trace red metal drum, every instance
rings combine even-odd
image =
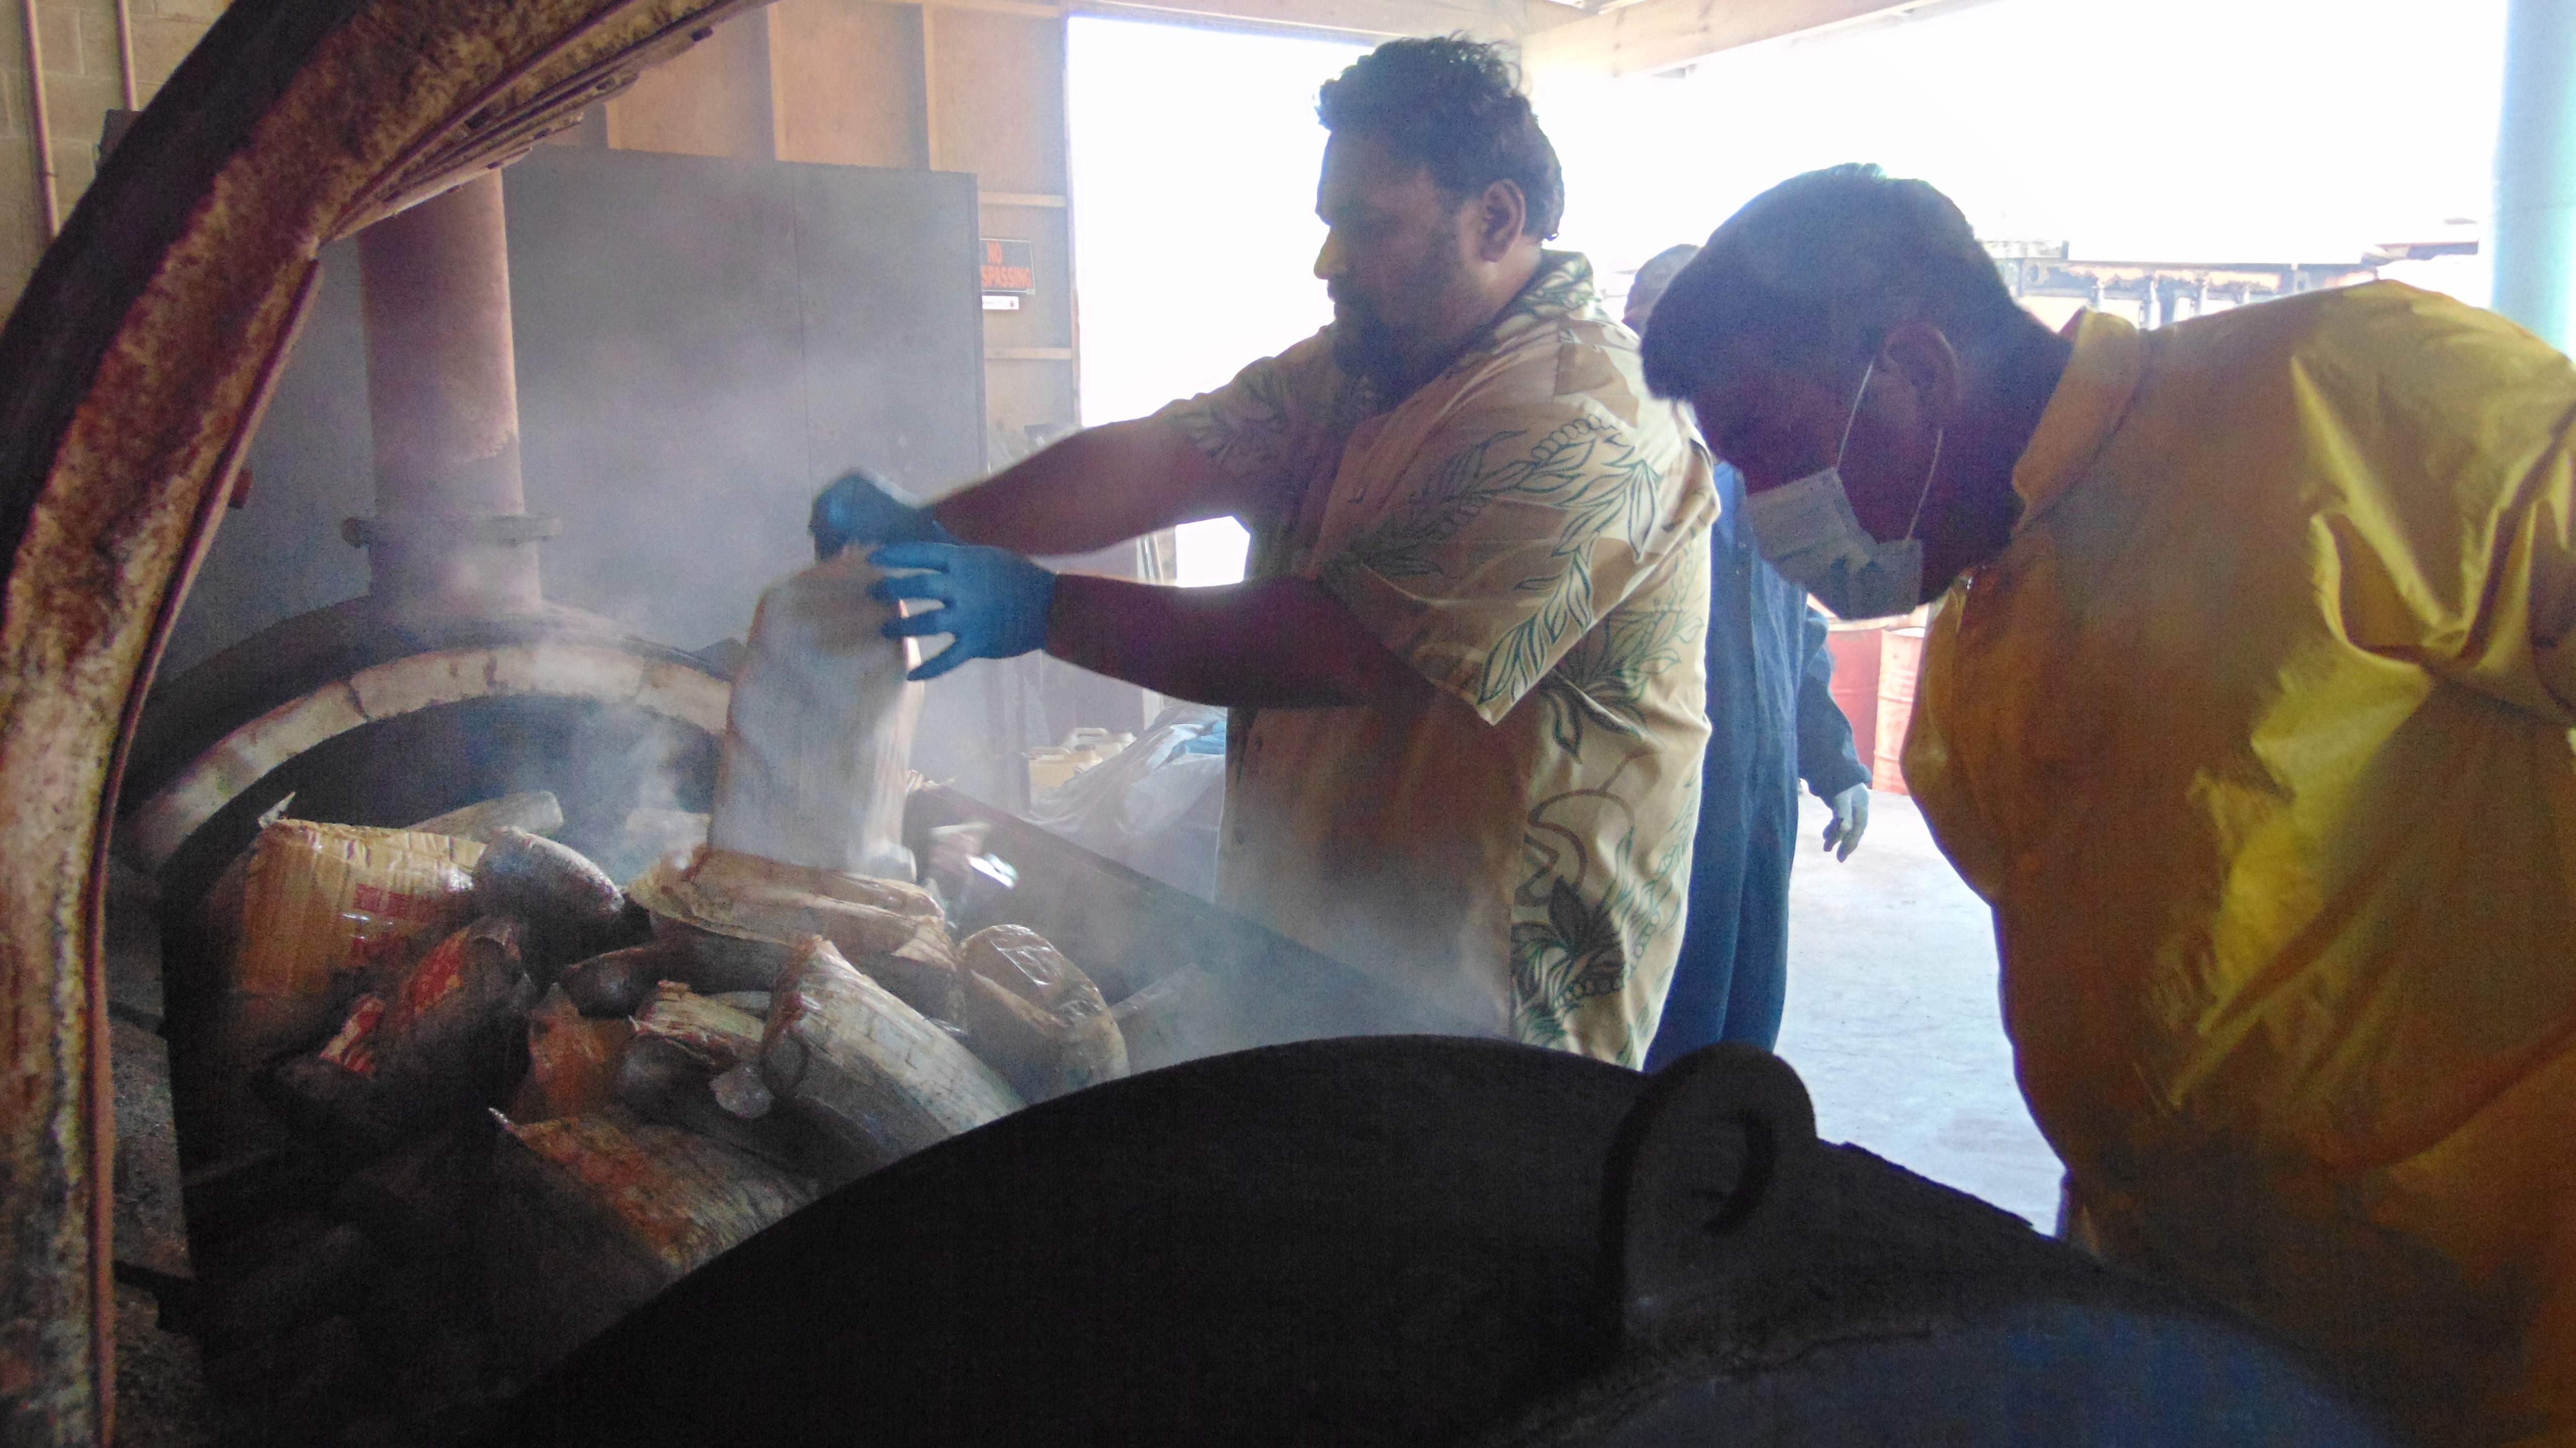
[[[1849,723],[1858,758],[1874,760],[1878,725],[1882,629],[1875,626],[1836,626],[1828,635],[1827,645],[1833,668],[1830,693]]]
[[[1916,698],[1916,687],[1926,632],[1921,626],[1886,629],[1878,635],[1881,645],[1872,788],[1901,794],[1909,793],[1902,771],[1902,756]]]

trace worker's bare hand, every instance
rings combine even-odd
[[[1824,848],[1835,851],[1838,861],[1847,861],[1857,849],[1868,826],[1870,788],[1866,782],[1848,787],[1829,802],[1834,816],[1823,831]]]

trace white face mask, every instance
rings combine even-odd
[[[1923,601],[1923,546],[1914,534],[1939,459],[1942,435],[1937,431],[1932,461],[1905,537],[1893,543],[1881,543],[1858,523],[1840,476],[1839,466],[1875,365],[1874,358],[1865,372],[1832,466],[1771,490],[1747,497],[1745,516],[1760,553],[1787,578],[1805,588],[1842,619],[1861,620],[1908,613]]]

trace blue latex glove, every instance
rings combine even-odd
[[[871,595],[886,603],[925,599],[942,606],[886,622],[881,631],[890,639],[946,633],[954,636],[949,646],[907,674],[913,680],[935,679],[974,658],[1008,659],[1045,647],[1056,574],[1006,549],[952,543],[910,542],[881,547],[869,556],[869,563],[886,570],[921,570],[884,578],[871,587]]]
[[[1833,816],[1822,835],[1825,848],[1836,851],[1838,860],[1847,862],[1859,845],[1869,823],[1870,785],[1865,781],[1849,787],[1829,800]]]
[[[827,560],[854,544],[876,545],[915,542],[960,542],[939,524],[930,508],[912,503],[903,493],[861,469],[845,474],[816,495],[809,518],[809,530],[815,542],[817,561]]]

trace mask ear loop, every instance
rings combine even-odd
[[[1838,445],[1834,468],[1838,471],[1847,451],[1849,438],[1856,424],[1858,411],[1874,371],[1875,361],[1874,355],[1865,368],[1863,378],[1855,395],[1855,400],[1847,417],[1845,428]]]
[[[1918,501],[1903,541],[1913,540],[1924,507],[1928,500],[1929,489],[1936,475],[1946,429],[1936,429],[1936,439],[1931,461]]]

